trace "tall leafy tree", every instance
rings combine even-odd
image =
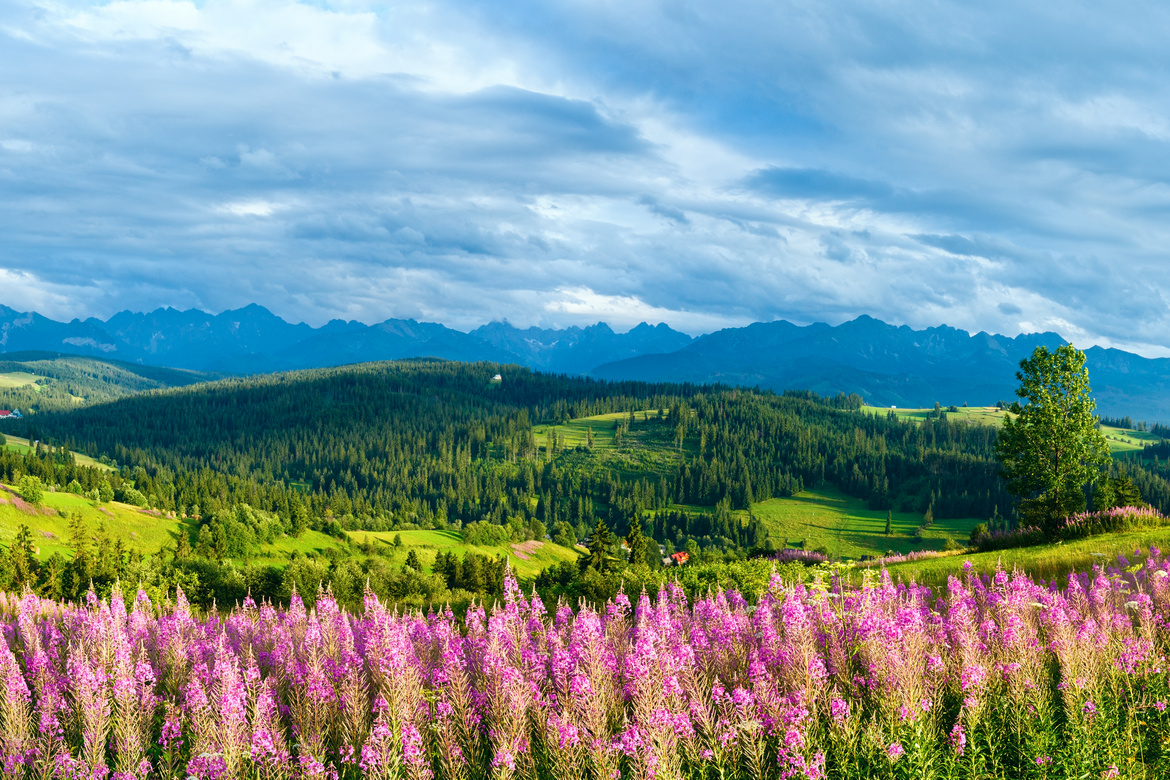
[[[1009,491],[1020,499],[1020,514],[1025,523],[1037,525],[1051,534],[1063,518],[1085,508],[1085,486],[1096,481],[1111,460],[1105,438],[1095,426],[1097,421],[1084,354],[1069,344],[1052,351],[1042,345],[1020,363],[1018,396],[1025,403],[1013,402],[995,445],[995,454]]]

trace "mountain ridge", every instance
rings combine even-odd
[[[560,329],[518,328],[505,321],[490,322],[466,333],[435,323],[393,318],[372,325],[336,319],[316,328],[304,323],[290,323],[255,303],[242,308],[213,314],[195,309],[160,308],[142,314],[123,310],[104,321],[96,318],[61,322],[0,304],[0,353],[42,350],[198,371],[251,374],[416,357],[513,363],[549,373],[589,375],[599,379],[737,384],[775,390],[810,389],[822,394],[859,393],[872,405],[910,407],[957,403],[984,405],[1013,400],[1018,363],[1040,344],[1052,348],[1068,342],[1052,331],[1008,336],[983,332],[971,333],[945,324],[923,329],[892,325],[867,315],[833,326],[823,322],[801,325],[782,320],[724,329],[693,338],[664,324],[641,324],[621,334],[604,322]],[[1090,347],[1085,353],[1100,413],[1152,420],[1170,420],[1170,358],[1148,358],[1113,348]]]

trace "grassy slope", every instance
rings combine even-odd
[[[5,434],[5,438],[7,442],[6,448],[14,451],[23,453],[31,449],[31,445],[28,439],[23,438],[11,435]],[[112,467],[107,466],[88,456],[80,453],[74,452],[74,456],[78,464],[82,466],[88,466],[107,471],[113,471]]]
[[[426,572],[430,572],[437,552],[453,552],[462,558],[468,551],[496,558],[505,548],[465,544],[458,532],[446,530],[406,530],[402,531],[378,532],[358,531],[350,532],[350,536],[359,543],[371,539],[392,549],[393,538],[400,535],[404,545],[388,559],[392,565],[403,565],[409,549],[415,549]],[[519,578],[533,578],[543,569],[561,561],[577,559],[579,552],[550,542],[530,542],[510,545],[507,549],[510,564]]]
[[[834,556],[856,559],[866,555],[879,556],[889,551],[904,553],[920,549],[941,549],[947,536],[963,543],[969,537],[971,529],[980,521],[976,519],[937,520],[922,534],[926,543],[920,544],[914,538],[914,530],[923,522],[920,514],[893,512],[891,536],[884,534],[887,513],[883,510],[869,510],[862,500],[847,496],[829,485],[813,490],[807,490],[791,498],[776,498],[752,505],[752,512],[766,523],[772,537],[779,543],[786,540],[790,546],[801,542],[806,550],[825,548]]]
[[[100,522],[104,522],[108,533],[112,539],[121,538],[126,546],[147,553],[152,553],[173,542],[181,523],[175,519],[146,513],[132,506],[115,502],[99,505],[81,496],[65,493],[46,493],[41,506],[30,512],[16,507],[11,493],[0,493],[4,503],[0,503],[0,544],[8,547],[21,524],[28,525],[32,531],[35,544],[39,547],[39,557],[44,559],[57,552],[66,557],[72,557],[73,551],[69,544],[68,515],[80,511],[90,531],[96,532]]]
[[[34,385],[41,378],[31,373],[14,371],[15,372],[8,372],[0,373],[0,388],[13,388]]]
[[[21,509],[14,504],[12,494],[0,492],[0,545],[9,546],[21,524],[29,526],[42,561],[57,553],[70,559],[74,552],[69,542],[69,515],[80,511],[90,532],[95,533],[103,521],[110,539],[121,539],[127,548],[150,554],[174,543],[180,530],[188,527],[184,521],[147,512],[135,507],[117,502],[98,504],[81,496],[65,493],[46,493],[40,507]],[[578,553],[556,544],[530,542],[523,546],[493,547],[466,545],[456,531],[400,531],[404,546],[388,560],[398,567],[404,563],[409,547],[417,548],[421,560],[429,570],[437,550],[452,551],[462,557],[468,550],[494,557],[507,551],[513,567],[521,578],[532,578],[543,568],[560,561],[575,559]],[[281,537],[272,544],[262,546],[251,561],[263,565],[283,566],[294,551],[303,554],[319,554],[330,548],[356,555],[344,542],[317,531],[307,531],[298,538]],[[390,546],[396,532],[375,533],[358,531],[350,534],[357,542],[368,536]]]
[[[560,438],[563,456],[573,461],[592,461],[598,466],[614,470],[624,478],[641,475],[673,473],[680,460],[680,454],[671,441],[674,431],[668,426],[646,422],[656,420],[657,410],[635,412],[635,424],[624,437],[621,446],[615,446],[614,426],[619,421],[628,418],[629,412],[613,413],[575,419],[564,425],[533,427],[537,443],[543,453],[548,443],[548,432],[554,429]],[[594,443],[591,452],[574,452],[575,448],[587,446],[587,431],[592,431]]]
[[[1151,530],[1108,534],[1075,541],[984,553],[966,554],[921,560],[887,566],[892,577],[937,586],[944,585],[950,575],[960,573],[965,563],[970,562],[976,571],[983,573],[991,572],[1001,565],[1009,571],[1015,568],[1027,571],[1031,576],[1049,580],[1065,578],[1071,571],[1085,571],[1096,565],[1114,565],[1118,555],[1130,556],[1140,547],[1145,553],[1151,545],[1163,549],[1170,548],[1170,527]]]
[[[1149,432],[1101,425],[1100,430],[1106,438],[1111,453],[1122,453],[1138,451],[1148,444],[1158,443],[1161,438]],[[956,412],[947,412],[947,419],[957,421],[966,421],[978,424],[1000,425],[1008,412],[993,407],[962,407]],[[934,409],[894,409],[895,413],[900,420],[909,421],[924,421],[934,414]],[[886,414],[890,410],[884,407],[862,406],[862,412]]]
[[[925,543],[915,541],[914,531],[923,521],[917,513],[894,513],[891,536],[884,535],[886,512],[867,509],[863,501],[849,497],[829,485],[791,498],[777,498],[752,505],[752,513],[764,520],[777,543],[802,544],[807,549],[826,548],[832,555],[848,558],[883,555],[890,551],[902,553],[920,549],[941,549],[947,536],[964,542],[979,519],[939,520],[924,532]],[[656,417],[657,411],[635,412],[635,423],[620,448],[614,446],[614,423],[628,417],[628,411],[576,419],[564,425],[535,427],[537,442],[542,447],[546,446],[548,430],[556,430],[566,451],[585,446],[587,430],[593,433],[593,448],[591,453],[566,452],[565,457],[591,460],[602,466],[615,469],[624,476],[646,473],[671,473],[678,463],[679,455],[670,439],[672,432],[668,426],[638,425]],[[694,507],[675,505],[675,509],[694,512],[711,511],[711,507]],[[929,410],[921,410],[923,419]]]

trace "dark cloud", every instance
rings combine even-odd
[[[468,328],[494,318],[551,325],[650,316],[693,331],[756,320],[840,321],[862,313],[919,326],[943,322],[976,330],[1056,329],[1078,339],[1170,353],[1168,214],[1170,210],[1170,14],[1162,4],[1141,1],[1110,10],[1089,3],[877,4],[853,0],[824,4],[755,0],[733,5],[452,0],[393,4],[135,0],[103,5],[0,0],[0,276],[13,306],[69,317],[167,305],[221,309],[257,301],[294,320],[417,316]]]

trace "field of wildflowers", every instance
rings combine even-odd
[[[944,593],[894,584],[883,574],[866,573],[858,588],[834,584],[784,585],[777,576],[762,594],[717,593],[689,602],[680,590],[667,587],[655,599],[621,596],[599,607],[546,606],[508,580],[504,602],[466,615],[397,613],[368,596],[361,614],[343,612],[326,593],[310,611],[295,597],[289,610],[247,603],[226,614],[194,615],[179,593],[175,605],[155,606],[143,594],[69,607],[28,595],[0,595],[0,775],[4,778],[401,778],[408,780],[631,778],[1147,778],[1170,776],[1170,723],[1166,660],[1170,606],[1170,562],[1155,550],[1052,586],[1006,572],[953,578]]]

